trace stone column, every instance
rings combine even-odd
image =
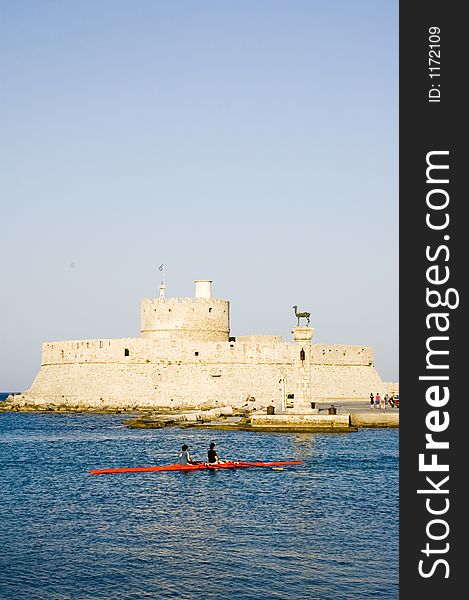
[[[312,399],[311,390],[311,342],[314,332],[314,328],[308,327],[293,327],[292,332],[294,340],[297,346],[297,356],[295,360],[297,375],[297,383],[293,408],[288,410],[293,413],[309,413],[313,412],[311,406]]]

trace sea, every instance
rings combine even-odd
[[[366,429],[344,434],[277,434],[192,428],[130,429],[123,426],[124,415],[0,413],[0,513],[0,599],[5,600],[132,600],[148,599],[207,600],[311,600],[398,599],[398,429]],[[92,476],[86,470],[176,463],[180,446],[186,442],[195,458],[203,461],[211,441],[216,443],[220,458],[250,460],[301,460],[304,464],[277,470],[262,468],[214,471],[136,473]]]

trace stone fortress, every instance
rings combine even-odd
[[[371,392],[396,393],[399,384],[384,383],[375,369],[373,350],[365,346],[312,344],[313,328],[298,324],[292,328],[293,341],[285,343],[280,336],[230,336],[230,301],[212,298],[211,280],[195,280],[195,298],[166,298],[164,283],[160,288],[160,297],[141,300],[141,332],[138,338],[76,340],[43,343],[41,369],[30,389],[14,397],[14,405],[35,410],[49,409],[92,410],[210,409],[225,406],[255,410],[273,406],[276,412],[310,413],[317,403],[344,400],[367,400]]]

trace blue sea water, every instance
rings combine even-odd
[[[150,430],[126,429],[120,415],[2,413],[0,417],[1,526],[0,531],[0,599],[5,600],[138,600],[142,599],[213,600],[311,600],[398,599],[398,429],[365,429],[349,434],[275,434],[170,428]],[[253,460],[302,460],[305,464],[280,471],[254,468],[241,470],[90,475],[86,469],[174,463],[181,444],[187,443],[197,459],[204,459],[209,442],[216,441],[220,457]]]
[[[10,394],[17,394],[21,392],[0,392],[0,401],[4,401]]]

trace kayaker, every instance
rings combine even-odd
[[[183,445],[182,446],[181,452],[179,455],[179,464],[181,465],[194,464],[198,464],[198,462],[193,460],[192,456],[190,455],[188,446],[185,444]]]
[[[216,444],[212,442],[210,445],[208,452],[208,462],[213,464],[214,463],[220,462],[219,457],[216,450],[215,449]]]

